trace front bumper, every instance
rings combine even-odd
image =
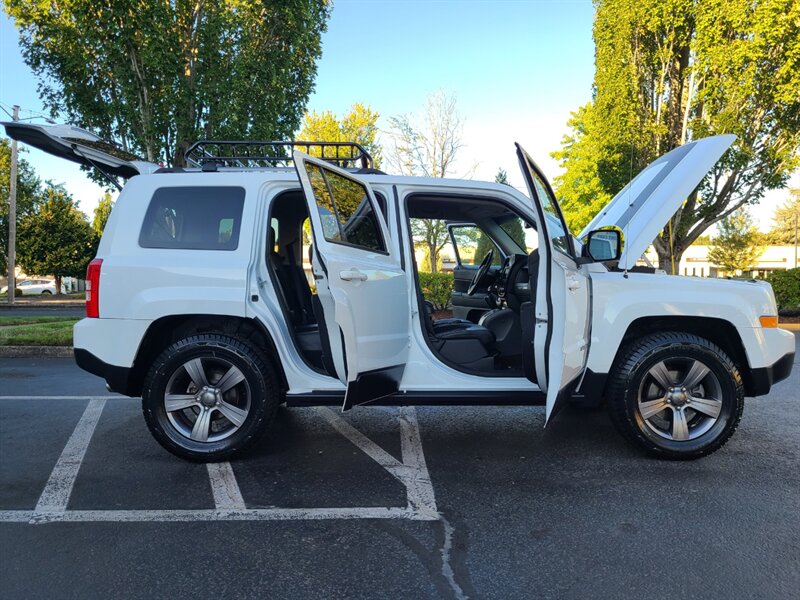
[[[794,363],[795,353],[791,352],[786,354],[776,362],[768,367],[756,368],[751,369],[751,381],[747,391],[749,396],[758,396],[768,394],[772,385],[785,379],[790,375]]]

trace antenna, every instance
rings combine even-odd
[[[632,175],[633,167],[633,160],[635,145],[633,141],[633,136],[631,136],[631,141],[629,167],[628,199],[629,209],[632,207],[632,185],[633,173]],[[625,228],[623,231],[623,237],[627,245],[628,229],[630,219],[629,219],[625,224]],[[624,268],[623,277],[628,280],[628,269],[627,264],[628,258],[626,255],[626,264]]]

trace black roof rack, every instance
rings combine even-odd
[[[246,141],[202,140],[194,143],[185,154],[186,162],[190,165],[202,168],[204,164],[213,163],[221,167],[256,168],[293,166],[292,151],[298,149],[343,168],[351,168],[374,169],[372,156],[359,144],[352,142],[288,141]]]

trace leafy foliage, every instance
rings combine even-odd
[[[776,210],[773,218],[774,224],[767,236],[769,242],[775,244],[783,244],[790,245],[795,243],[795,228],[797,223],[800,218],[800,189],[792,189],[788,200]]]
[[[111,198],[110,193],[106,192],[99,202],[93,213],[92,227],[99,239],[102,235],[114,204]]]
[[[320,35],[325,29],[331,6],[329,0],[289,0],[278,2],[255,0],[150,2],[138,0],[40,2],[33,0],[6,0],[4,7],[19,29],[24,59],[38,77],[40,96],[53,115],[64,114],[69,121],[106,137],[120,139],[125,148],[152,161],[182,166],[184,152],[193,141],[202,138],[233,139],[289,139],[297,128],[316,75],[316,61],[321,54]]]
[[[61,279],[66,276],[83,277],[89,262],[95,254],[98,238],[92,228],[66,191],[59,187],[51,186],[45,190],[44,199],[36,211],[29,214],[22,219],[19,226],[18,253],[19,263],[26,272],[42,275],[51,275],[55,277],[57,294],[61,289]]]
[[[764,251],[757,245],[760,235],[749,214],[745,210],[741,209],[718,222],[718,228],[719,232],[708,252],[708,259],[710,263],[723,269],[728,273],[745,272],[750,271],[756,266],[758,258]]]
[[[572,133],[564,138],[561,151],[554,154],[566,171],[556,182],[571,229],[581,230],[606,202],[646,165],[674,147],[711,135],[734,132],[739,139],[707,179],[694,191],[654,242],[661,264],[678,263],[684,250],[709,227],[745,205],[757,202],[767,190],[782,187],[800,159],[800,4],[793,0],[664,0],[598,0],[595,20],[596,66],[593,102],[576,110],[569,123]]]
[[[419,279],[420,288],[423,294],[424,298],[433,304],[434,310],[446,310],[450,304],[454,282],[453,273],[433,273],[419,272]]]
[[[800,308],[800,267],[782,271],[774,271],[769,274],[767,279],[772,286],[779,309],[787,309]]]
[[[7,273],[8,242],[9,224],[9,206],[8,201],[10,190],[11,145],[9,139],[3,138],[0,142],[0,273]],[[24,158],[18,156],[17,191],[17,223],[27,215],[34,211],[40,200],[41,188],[41,182],[33,169]]]
[[[355,103],[346,114],[339,118],[331,111],[315,112],[306,113],[301,130],[297,137],[299,141],[355,142],[363,146],[372,157],[376,168],[379,168],[382,156],[380,144],[376,141],[378,113],[365,104]],[[319,155],[318,151],[312,154]]]

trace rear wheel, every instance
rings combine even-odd
[[[642,337],[624,349],[613,367],[608,390],[608,407],[612,421],[625,438],[655,456],[677,460],[698,458],[714,452],[725,444],[737,427],[743,411],[744,391],[740,374],[735,364],[719,347],[700,337],[680,332],[670,332]]]
[[[247,342],[223,335],[203,334],[182,339],[168,348],[154,362],[143,385],[142,402],[144,416],[151,433],[161,445],[174,454],[186,459],[209,462],[228,460],[257,441],[267,428],[281,399],[281,391],[274,370],[258,351]]]
[[[43,290],[41,293],[41,295],[53,295],[51,294],[53,293],[48,290]]]

